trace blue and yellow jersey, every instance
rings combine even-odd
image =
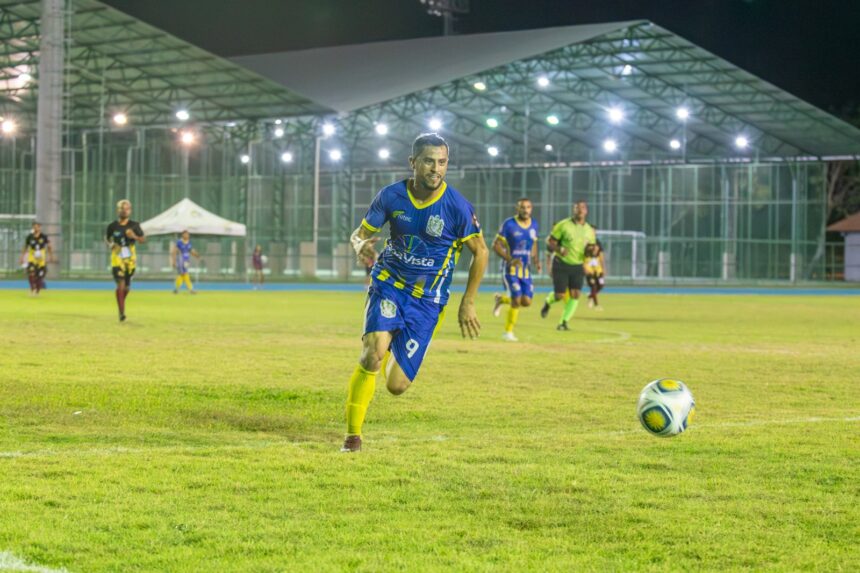
[[[522,266],[515,266],[507,265],[502,261],[503,273],[522,278],[530,278],[531,255],[533,247],[539,236],[539,225],[533,218],[528,225],[524,225],[515,217],[510,217],[501,224],[497,237],[505,243],[511,256],[522,261]]]
[[[406,179],[383,188],[374,198],[361,224],[369,230],[377,233],[385,223],[389,223],[389,236],[371,274],[377,280],[391,283],[397,288],[409,291],[415,297],[429,300],[442,305],[447,303],[453,272],[465,241],[482,234],[473,206],[455,189],[443,182],[440,194],[430,202],[418,204],[408,187]]]
[[[190,240],[186,243],[181,239],[176,240],[177,259],[186,262],[190,260],[191,254],[193,249],[192,244]]]

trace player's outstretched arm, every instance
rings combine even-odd
[[[350,242],[356,254],[358,261],[363,264],[365,258],[372,257],[375,261],[376,253],[373,246],[379,239],[374,232],[361,224],[352,234],[350,238]]]
[[[489,251],[482,235],[480,234],[469,239],[464,243],[473,255],[465,292],[460,304],[458,316],[459,323],[463,337],[477,338],[480,331],[480,326],[475,309],[475,300],[479,286],[485,272],[488,263]]]

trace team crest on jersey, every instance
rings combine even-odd
[[[395,303],[388,299],[383,299],[380,303],[380,311],[383,317],[388,318],[393,318],[396,316],[396,312],[397,308]]]
[[[440,237],[442,234],[444,226],[444,220],[438,215],[432,215],[428,220],[426,228],[426,231],[428,235],[436,237]]]

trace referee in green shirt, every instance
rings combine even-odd
[[[594,228],[586,222],[588,207],[583,199],[574,204],[572,218],[565,219],[555,224],[547,241],[548,250],[553,253],[552,272],[553,292],[548,295],[541,311],[541,317],[546,318],[552,304],[563,299],[568,291],[570,296],[565,306],[557,330],[569,330],[568,323],[576,311],[584,279],[584,263],[586,246],[591,243],[596,243],[596,234]]]

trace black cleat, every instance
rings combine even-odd
[[[568,331],[570,330],[568,326],[566,321],[562,321],[564,322],[559,323],[557,327],[558,332],[559,331]]]
[[[343,445],[340,450],[340,452],[345,453],[356,453],[361,451],[361,447],[362,443],[361,437],[356,435],[350,435],[346,437]]]
[[[548,314],[550,309],[550,305],[545,302],[540,312],[541,319],[542,318],[546,318]]]
[[[124,322],[126,319],[126,315],[122,313],[120,313],[119,316],[119,320],[120,322]]]

